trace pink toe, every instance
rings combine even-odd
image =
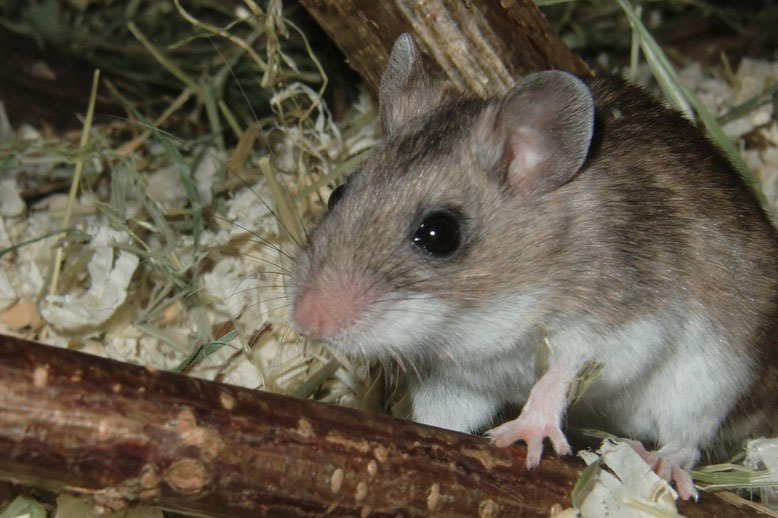
[[[529,469],[536,467],[540,464],[541,457],[543,448],[542,441],[533,440],[528,443],[527,450],[526,467]]]
[[[676,489],[680,497],[684,500],[688,500],[692,498],[697,500],[699,496],[692,479],[688,472],[676,466],[672,466],[672,479],[675,483]]]

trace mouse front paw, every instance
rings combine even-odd
[[[533,387],[519,417],[487,432],[493,443],[499,447],[507,446],[518,440],[523,440],[527,445],[527,468],[532,468],[539,464],[543,448],[543,438],[549,438],[557,454],[564,455],[571,453],[571,449],[560,426],[567,404],[567,392],[569,385],[577,370],[562,363],[551,366]]]
[[[559,455],[565,455],[571,453],[571,449],[564,434],[557,423],[549,423],[537,422],[523,414],[519,418],[505,423],[487,432],[492,443],[499,447],[505,447],[519,440],[525,441],[527,448],[527,454],[526,465],[529,470],[539,464],[543,448],[543,442],[545,438],[549,438],[555,451]]]

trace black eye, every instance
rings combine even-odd
[[[341,184],[334,189],[331,193],[329,198],[327,202],[328,210],[332,210],[335,205],[339,202],[342,197],[344,193],[344,185],[346,184]]]
[[[438,211],[430,214],[424,218],[417,228],[412,238],[413,244],[428,253],[436,257],[441,258],[449,256],[457,250],[461,242],[460,227],[460,223],[456,215],[445,211]]]

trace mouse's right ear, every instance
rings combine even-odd
[[[410,34],[402,33],[395,42],[390,57],[380,83],[379,92],[379,103],[383,132],[386,137],[409,120],[426,112],[438,104],[441,96],[440,90],[431,86],[429,77],[421,58],[420,51]]]

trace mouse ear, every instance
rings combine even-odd
[[[419,49],[410,34],[402,33],[395,42],[390,57],[380,83],[379,92],[380,113],[384,135],[389,135],[409,120],[426,112],[439,103],[441,93],[430,87],[430,80],[422,61]]]
[[[560,71],[543,71],[528,76],[499,102],[488,107],[481,116],[475,131],[474,153],[481,166],[488,171],[493,171],[518,194],[529,195],[552,191],[567,182],[582,166],[587,156],[593,133],[594,121],[594,102],[587,86],[572,74]]]

